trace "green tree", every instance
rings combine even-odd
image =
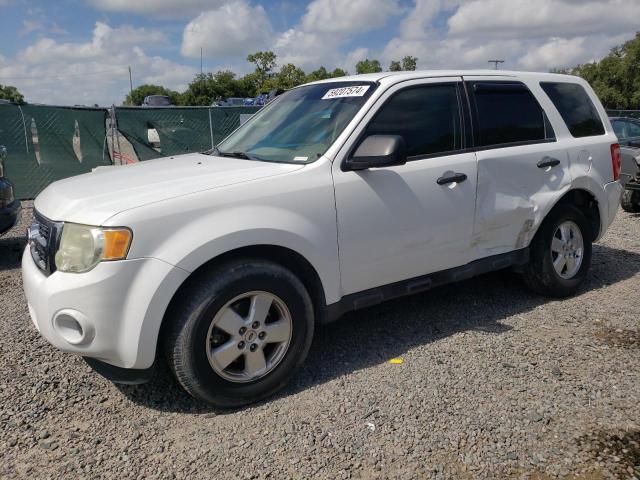
[[[411,56],[406,56],[400,61],[392,60],[389,67],[389,71],[415,71],[418,58]]]
[[[222,70],[215,73],[210,73],[198,74],[190,84],[185,92],[180,95],[180,105],[205,106],[211,105],[213,101],[224,99],[231,97],[248,97],[256,95],[253,81],[249,81],[245,78],[237,79],[235,73],[228,70]]]
[[[265,85],[269,85],[268,91],[274,88],[289,89],[301,84],[305,83],[306,75],[303,70],[290,63],[281,67],[281,68],[277,75],[265,83]]]
[[[335,78],[345,76],[349,75],[347,74],[349,73],[340,68],[337,68],[333,70],[330,75],[330,78]]]
[[[126,97],[124,103],[127,105],[142,105],[145,97],[152,95],[161,95],[169,97],[174,105],[178,103],[178,99],[179,95],[178,92],[173,91],[161,86],[149,84],[145,84],[133,89]]]
[[[258,51],[247,56],[247,61],[255,65],[255,76],[256,88],[261,89],[264,84],[272,75],[273,71],[277,65],[276,62],[277,57],[275,53],[271,51]]]
[[[316,70],[313,71],[308,74],[305,80],[305,82],[312,82],[326,79],[331,78],[331,73],[327,71],[325,67],[321,66]]]
[[[379,61],[375,59],[372,60],[366,59],[359,61],[356,65],[356,70],[357,74],[374,73],[383,71]]]
[[[418,59],[417,57],[409,56],[405,56],[402,60],[402,70],[405,71],[415,71],[416,69]]]
[[[638,32],[633,39],[626,42],[622,45],[614,47],[608,55],[599,61],[580,65],[574,68],[561,70],[562,72],[580,76],[589,82],[605,107],[611,109],[640,109],[640,32]]]
[[[0,99],[7,100],[14,102],[18,104],[24,104],[24,96],[18,91],[16,87],[7,85],[4,86],[0,84]]]

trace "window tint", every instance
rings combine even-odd
[[[551,127],[532,93],[522,83],[474,83],[473,88],[478,121],[478,146],[484,146],[528,142],[543,141],[554,137]]]
[[[366,132],[367,136],[376,134],[393,135],[399,135],[403,137],[407,145],[408,157],[425,155],[456,150],[461,148],[461,124],[458,104],[457,89],[454,84],[448,85],[435,85],[411,88],[398,92],[385,103],[368,126]]]
[[[541,86],[558,110],[572,135],[577,138],[589,136],[601,135],[605,133],[604,127],[597,111],[589,96],[581,85],[569,83],[542,82]]]

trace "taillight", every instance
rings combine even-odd
[[[611,150],[611,156],[613,175],[613,180],[615,181],[619,180],[620,176],[621,167],[621,163],[620,144],[612,144],[610,148]]]

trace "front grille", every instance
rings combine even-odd
[[[29,233],[28,231],[30,249],[32,257],[38,268],[48,275],[55,271],[55,255],[58,245],[59,236],[62,229],[62,223],[52,221],[35,211],[34,212],[34,222],[29,228]]]

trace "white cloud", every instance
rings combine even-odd
[[[190,57],[200,57],[200,48],[207,57],[230,57],[245,56],[256,50],[265,49],[273,39],[273,29],[264,8],[260,5],[254,6],[249,5],[245,0],[236,0],[218,8],[204,12],[188,23],[184,30],[181,51],[183,55]]]
[[[401,9],[397,0],[351,0],[347,2],[343,0],[315,0],[309,4],[301,23],[301,30],[309,32],[341,33],[351,35],[361,32],[367,31],[384,26],[391,17],[400,13]]]
[[[43,38],[17,53],[14,60],[3,61],[0,66],[0,78],[6,79],[6,83],[16,84],[28,101],[34,103],[61,104],[95,104],[108,105],[112,103],[120,104],[129,90],[128,66],[132,67],[134,86],[144,83],[156,83],[175,89],[184,89],[196,73],[194,69],[158,56],[149,56],[141,46],[166,42],[165,34],[159,31],[128,26],[113,27],[98,21],[94,28],[91,39],[85,42],[59,42],[50,38]]]
[[[403,19],[398,35],[390,40],[380,54],[383,63],[409,55],[418,56],[418,68],[488,68],[487,59],[498,58],[506,60],[503,68],[547,71],[552,68],[566,67],[601,58],[614,46],[633,36],[640,13],[640,2],[632,0],[481,0],[415,0],[414,7]],[[444,15],[445,29],[441,28]]]
[[[635,30],[638,26],[638,18],[640,18],[640,3],[636,0],[586,0],[582,1],[570,0],[473,0],[462,5],[448,21],[451,33],[466,36],[480,33],[487,36],[536,38],[562,35],[568,36],[603,33],[618,33],[620,29]]]
[[[355,63],[351,63],[356,51],[359,61],[363,51],[369,52],[365,47],[357,47],[351,52],[346,54],[341,51],[356,35],[384,27],[387,23],[403,11],[397,0],[353,0],[346,2],[339,0],[313,0],[308,6],[298,25],[281,33],[273,44],[273,48],[278,56],[280,64],[293,63],[307,70],[313,69],[323,65],[328,68],[339,66],[350,71],[354,70]]]
[[[90,3],[97,8],[103,10],[117,12],[125,12],[141,14],[148,14],[156,16],[171,16],[184,17],[225,4],[224,0],[182,0],[178,1],[174,0],[89,0]]]

